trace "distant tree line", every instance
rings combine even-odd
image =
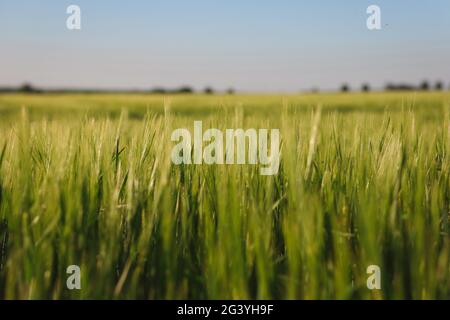
[[[444,89],[444,84],[441,80],[431,85],[428,81],[424,81],[418,85],[416,85],[405,83],[388,83],[384,88],[385,91],[426,91],[433,90],[440,91]],[[346,83],[341,85],[340,90],[342,92],[347,92],[351,91],[350,85]],[[368,83],[364,83],[361,87],[361,92],[367,92],[371,91],[371,87]],[[450,91],[450,85],[449,88]]]
[[[35,87],[29,83],[25,83],[18,87],[0,87],[0,92],[13,92],[32,93],[38,93],[42,92],[42,90]]]
[[[202,91],[197,91],[189,86],[182,86],[174,89],[162,87],[156,87],[148,90],[142,89],[115,90],[97,89],[42,89],[34,86],[30,83],[25,83],[18,87],[0,87],[0,93],[14,92],[23,93],[112,93],[116,92],[125,93],[138,93],[161,94],[192,94],[196,93],[213,94],[222,92],[224,91],[216,91],[210,86],[205,87]],[[431,90],[440,91],[445,89],[445,85],[441,80],[431,84],[427,81],[424,81],[418,85],[415,85],[407,83],[387,83],[384,88],[384,91],[427,91]],[[339,89],[343,93],[352,91],[351,86],[347,83],[343,83]],[[363,83],[360,88],[360,92],[370,92],[372,89],[369,83]],[[223,92],[229,95],[236,93],[232,87]],[[316,93],[320,92],[319,88],[315,87],[309,92]],[[450,91],[450,86],[448,88]]]
[[[163,94],[185,94],[196,93],[213,94],[217,92],[210,86],[205,87],[202,91],[197,91],[192,88],[193,87],[186,86],[185,86],[178,88],[174,89],[170,89],[159,87],[149,90],[150,93]],[[225,91],[225,93],[230,94],[234,94],[235,92],[234,88],[230,88]]]
[[[162,94],[191,94],[196,93],[213,94],[217,92],[213,88],[209,86],[205,87],[202,91],[197,91],[189,86],[182,86],[174,89],[170,88],[158,87],[146,90],[133,89],[117,90],[95,89],[42,89],[34,86],[30,83],[25,83],[18,87],[0,87],[0,93],[3,92],[34,93],[111,93],[115,92],[128,93],[139,93]],[[230,88],[225,91],[226,94],[234,94],[235,92],[234,88]]]

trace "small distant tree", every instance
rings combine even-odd
[[[20,92],[29,93],[35,92],[36,91],[34,87],[33,87],[31,83],[25,83],[21,85],[19,89]]]
[[[206,87],[204,90],[204,93],[207,94],[214,94],[214,89],[210,87]]]
[[[443,83],[441,81],[437,81],[435,85],[435,90],[440,91],[443,89]]]
[[[393,83],[389,83],[385,86],[385,90],[388,91],[408,91],[417,90],[418,88],[413,85],[406,83],[401,83],[397,84]]]
[[[340,91],[343,92],[349,92],[350,90],[350,89],[349,85],[345,83],[345,84],[342,85]]]
[[[361,88],[362,91],[365,92],[369,92],[370,90],[370,85],[366,83],[364,83]]]
[[[424,91],[428,91],[430,89],[430,85],[429,85],[428,81],[423,81],[420,86],[420,89]]]
[[[194,92],[194,91],[191,87],[187,86],[183,86],[173,92],[175,93],[179,93],[190,94]]]
[[[230,95],[233,95],[235,92],[236,91],[232,88],[230,88],[226,90],[226,93]]]
[[[151,88],[150,92],[156,94],[163,94],[167,93],[167,90],[165,88],[159,87],[157,87],[152,89]]]

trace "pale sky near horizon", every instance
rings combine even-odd
[[[383,87],[388,81],[418,84],[421,80],[442,81],[448,86],[450,82],[450,0],[345,0],[302,1],[298,0],[161,0],[137,1],[75,0],[67,1],[0,0],[0,86],[15,86],[27,81],[44,88],[101,88],[146,89],[154,87],[176,87],[188,84],[199,90],[209,85],[221,91],[231,87],[241,91],[292,92],[314,88],[335,89],[345,82],[358,89],[364,81],[375,87]],[[373,3],[381,7],[382,31],[369,31],[366,27],[367,7]],[[69,31],[66,27],[66,9],[71,3],[81,7],[81,31]]]

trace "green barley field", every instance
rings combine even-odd
[[[450,92],[401,92],[396,93],[272,95],[177,95],[170,96],[138,94],[0,94],[0,299],[388,299],[450,299]],[[170,158],[173,145],[169,135],[176,128],[192,129],[194,120],[202,120],[204,128],[278,128],[282,141],[280,170],[276,176],[261,176],[256,165],[173,165]],[[81,270],[81,290],[68,290],[66,268],[77,264]],[[369,290],[366,284],[370,264],[381,268],[381,290]]]

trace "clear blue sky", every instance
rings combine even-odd
[[[158,86],[174,87],[187,84],[199,89],[209,85],[219,89],[234,88],[245,91],[295,91],[312,88],[333,89],[345,81],[359,88],[362,82],[369,82],[375,87],[381,87],[388,81],[417,83],[425,79],[431,81],[442,80],[448,85],[450,81],[450,0],[321,0],[191,0],[131,1],[81,0],[61,0],[0,0],[0,85],[17,85],[25,81],[44,87],[146,88]],[[381,6],[383,30],[370,32],[366,27],[366,9],[371,3]],[[71,4],[80,5],[82,13],[82,28],[79,32],[66,30],[66,7]]]

